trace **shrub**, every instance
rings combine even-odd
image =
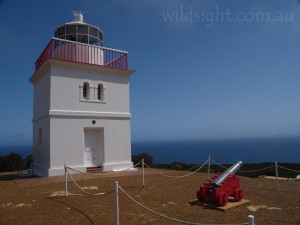
[[[20,155],[16,153],[11,153],[5,156],[0,156],[0,171],[4,172],[5,171],[15,171],[27,168],[24,160],[21,155]]]
[[[134,165],[140,162],[141,162],[142,159],[144,159],[144,161],[147,165],[151,166],[153,162],[153,157],[146,153],[141,153],[138,155],[132,155],[132,160]]]
[[[27,169],[28,168],[29,168],[31,163],[33,163],[33,155],[32,154],[28,155],[25,159]]]

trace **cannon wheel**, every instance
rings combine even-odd
[[[199,201],[204,201],[205,199],[202,192],[203,192],[200,188],[197,192],[197,197]]]
[[[236,188],[234,193],[234,197],[235,201],[239,202],[240,201],[243,199],[243,194],[244,196],[242,189],[238,188]]]
[[[228,201],[228,195],[225,193],[223,192],[222,191],[218,197],[217,201],[220,206],[224,206],[227,205]]]

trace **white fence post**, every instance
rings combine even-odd
[[[210,167],[211,159],[209,155],[208,160],[208,165],[207,178],[208,180],[210,177]]]
[[[276,183],[277,191],[279,189],[279,185],[278,176],[278,168],[277,161],[275,163],[275,167],[276,179]]]
[[[65,197],[67,198],[68,193],[67,184],[67,168],[66,164],[64,164],[65,176]]]
[[[116,225],[119,225],[119,198],[118,194],[119,188],[118,181],[115,181],[115,199],[116,215]]]
[[[142,187],[144,187],[144,160],[142,157]]]
[[[251,225],[255,225],[254,222],[254,216],[253,215],[249,215],[248,218],[248,224]]]

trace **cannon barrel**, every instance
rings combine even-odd
[[[214,183],[217,185],[223,184],[221,183],[226,179],[229,174],[235,174],[240,168],[242,164],[242,161],[239,161],[233,165],[225,171],[212,182],[213,183]]]
[[[214,190],[217,186],[222,184],[228,176],[228,175],[233,174],[235,174],[240,168],[242,164],[242,161],[239,161],[237,162],[233,165],[230,167],[214,180],[212,182],[209,188],[209,193],[213,193]]]

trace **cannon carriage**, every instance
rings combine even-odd
[[[243,191],[240,186],[240,181],[239,177],[234,174],[238,171],[242,164],[242,160],[233,165],[224,172],[215,174],[212,179],[203,184],[197,191],[197,197],[199,201],[211,200],[220,206],[225,206],[228,202],[229,196],[233,197],[235,201],[240,202],[243,198]]]

